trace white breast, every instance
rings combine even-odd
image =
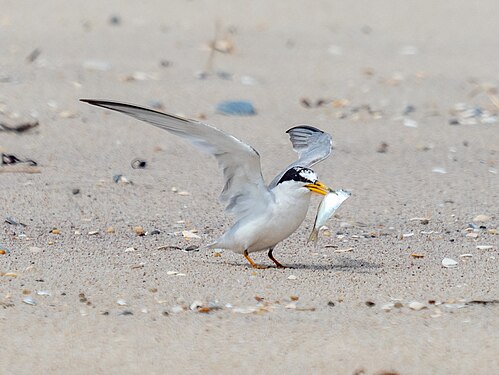
[[[302,223],[306,216],[310,201],[311,193],[307,188],[297,188],[296,182],[284,182],[272,189],[274,200],[267,206],[265,210],[257,214],[252,215],[239,221],[214,244],[214,247],[229,249],[242,254],[246,249],[249,253],[264,250],[274,246],[292,234]]]

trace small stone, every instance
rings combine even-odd
[[[366,306],[371,307],[375,306],[375,303],[371,301],[366,301],[365,304]]]
[[[115,302],[120,306],[127,306],[127,302],[123,299],[119,299]]]
[[[126,248],[125,251],[126,252],[134,252],[137,250],[133,247],[128,247],[130,248]]]
[[[109,19],[109,24],[116,26],[119,26],[121,23],[121,17],[117,15],[111,15]]]
[[[27,297],[23,299],[23,303],[33,306],[36,306],[37,304],[37,302],[30,296]]]
[[[442,174],[446,174],[447,172],[445,168],[441,167],[434,167],[432,170],[432,172]]]
[[[409,308],[416,311],[420,311],[420,310],[428,308],[426,306],[426,305],[420,302],[414,301],[413,301],[408,304],[408,306]]]
[[[189,192],[185,191],[179,191],[177,194],[181,196],[190,196],[191,194]]]
[[[470,232],[472,233],[468,233],[467,232],[466,237],[471,238],[478,238],[479,234],[475,232]]]
[[[145,235],[145,231],[143,227],[141,226],[135,226],[134,228],[133,226],[133,230],[137,236],[143,236]]]
[[[93,231],[89,231],[88,234],[89,235],[96,235],[100,232],[97,230]]]
[[[289,275],[287,279],[291,280],[295,280],[298,278],[294,275]]]
[[[113,227],[109,227],[106,229],[106,233],[110,234],[115,233],[115,229]]]
[[[62,233],[61,232],[59,229],[54,228],[49,232],[52,234],[58,235]]]
[[[132,184],[132,182],[126,177],[120,174],[118,174],[113,176],[113,181],[116,183],[128,184]]]
[[[42,296],[51,296],[51,293],[49,291],[39,290],[41,291],[37,291],[36,294]]]
[[[453,268],[457,267],[458,263],[458,262],[453,259],[449,258],[444,258],[442,261],[442,266],[446,268]]]
[[[461,253],[460,258],[469,258],[473,257],[473,254],[467,253],[466,254],[462,254]]]
[[[121,316],[128,316],[133,315],[133,312],[129,310],[125,310],[121,312],[118,314]]]
[[[412,257],[417,259],[422,258],[424,258],[424,254],[416,253],[411,253],[411,255]]]
[[[480,250],[489,250],[494,248],[494,246],[488,245],[477,245],[476,248]]]
[[[394,303],[392,302],[388,302],[390,303],[386,303],[381,306],[381,309],[387,312],[391,311],[394,306]]]
[[[192,231],[184,230],[182,233],[183,237],[187,239],[200,239],[201,237],[197,235]]]
[[[299,299],[299,297],[294,295],[292,295],[291,297],[290,295],[290,300],[293,301],[298,301]]]
[[[193,302],[190,306],[190,310],[196,311],[197,310],[203,306],[203,303],[200,301],[197,300]]]
[[[167,273],[165,274],[170,275],[176,275],[179,273],[176,271],[167,271]]]
[[[327,306],[330,307],[334,307],[335,305],[336,304],[332,301],[328,301]]]
[[[256,111],[252,103],[248,101],[237,100],[233,101],[224,101],[217,104],[216,109],[217,112],[225,115],[232,116],[249,116],[256,115]]]
[[[418,125],[417,121],[408,118],[404,118],[403,123],[404,126],[412,128],[417,128],[418,126]]]
[[[72,189],[72,194],[74,195],[78,195],[80,193],[80,189],[76,188]]]

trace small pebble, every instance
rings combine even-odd
[[[123,299],[119,299],[115,302],[120,306],[127,306],[127,302]]]
[[[476,248],[480,250],[489,250],[494,248],[494,246],[488,245],[477,245]]]
[[[256,115],[256,111],[252,103],[248,101],[225,101],[217,104],[216,109],[217,112],[225,115],[232,116],[249,116]]]
[[[134,228],[133,226],[133,230],[137,236],[143,236],[145,235],[145,231],[143,227],[141,226],[135,226]]]
[[[291,280],[295,280],[298,278],[294,275],[289,275],[287,279]]]
[[[408,118],[404,118],[403,123],[404,126],[412,128],[416,128],[418,127],[418,123],[414,120]]]
[[[449,258],[444,258],[442,261],[442,266],[446,268],[453,268],[457,267],[458,263],[458,262],[453,259]]]
[[[199,239],[202,238],[191,231],[183,230],[182,233],[183,237],[187,239]]]
[[[390,303],[386,303],[381,306],[381,309],[387,312],[391,311],[394,306],[394,303],[392,302],[388,302]]]
[[[30,296],[23,298],[23,303],[33,306],[36,306],[37,304],[37,302]]]
[[[109,19],[109,24],[116,26],[119,26],[121,23],[121,17],[117,15],[111,15]]]
[[[416,311],[420,311],[420,310],[428,308],[423,303],[415,301],[413,301],[408,304],[408,306],[409,308]]]
[[[193,302],[192,303],[190,306],[190,310],[196,311],[197,310],[203,306],[203,303],[201,301],[197,300]]]
[[[132,182],[126,177],[120,174],[118,174],[113,176],[113,181],[116,183],[128,184],[132,184]]]
[[[432,172],[442,174],[446,174],[447,172],[445,168],[441,167],[434,167],[432,170]]]
[[[100,232],[97,230],[95,231],[90,231],[89,230],[88,235],[96,235]]]

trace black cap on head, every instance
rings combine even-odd
[[[317,180],[317,176],[315,172],[311,169],[303,167],[296,166],[287,170],[284,174],[279,181],[277,185],[283,182],[288,181],[294,181],[306,183],[315,183]]]

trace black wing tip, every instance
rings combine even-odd
[[[305,129],[314,132],[320,133],[324,133],[323,131],[317,128],[307,125],[300,125],[293,127],[287,130],[286,133],[288,134],[292,131],[298,129]]]
[[[117,105],[115,104],[125,105],[125,103],[113,102],[114,101],[95,99],[90,99],[80,98],[79,101],[89,104],[97,106],[104,107],[107,105],[113,105],[111,104]]]

